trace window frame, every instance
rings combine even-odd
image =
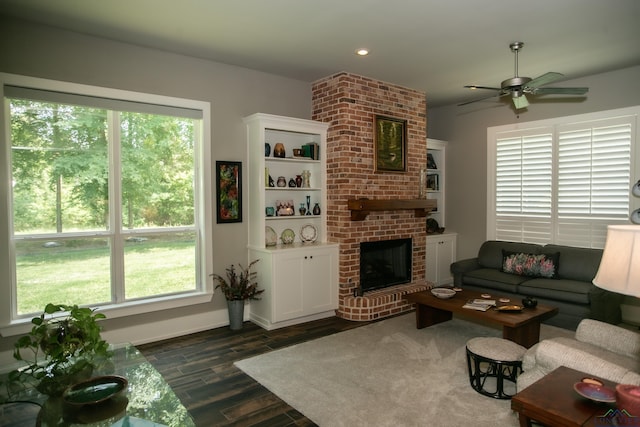
[[[640,133],[638,119],[640,115],[640,105],[626,108],[527,122],[491,127],[487,128],[487,231],[486,236],[489,241],[497,238],[497,225],[498,219],[496,203],[497,161],[497,141],[504,135],[510,134],[524,136],[539,133],[552,133],[552,185],[551,210],[548,222],[550,229],[550,235],[547,241],[543,235],[539,239],[522,237],[521,241],[543,244],[550,243],[571,245],[578,246],[575,242],[562,240],[568,238],[559,235],[559,223],[563,221],[558,212],[558,142],[560,132],[577,125],[596,127],[599,121],[614,120],[623,117],[631,117],[630,176],[630,181],[628,186],[629,210],[627,218],[622,220],[595,218],[584,223],[591,223],[592,231],[590,248],[603,248],[606,234],[606,225],[611,224],[628,224],[631,213],[636,209],[640,208],[640,198],[633,197],[631,190],[634,183],[638,180],[640,171],[640,160],[637,156],[640,152]]]
[[[211,166],[211,108],[209,102],[65,82],[10,74],[0,72],[0,93],[2,97],[0,108],[0,170],[4,172],[0,174],[0,273],[0,281],[6,285],[0,286],[0,336],[11,336],[27,332],[30,328],[31,315],[24,317],[13,316],[18,312],[15,303],[16,280],[15,267],[16,259],[12,243],[11,164],[9,101],[5,99],[5,86],[14,86],[67,93],[76,95],[118,100],[129,102],[169,106],[202,111],[202,118],[200,127],[201,143],[194,146],[195,164],[195,227],[199,266],[196,276],[196,289],[190,292],[158,296],[102,305],[91,305],[112,318],[116,318],[210,302],[213,294],[213,281],[207,280],[213,269],[212,262],[213,243],[212,238],[213,222]]]

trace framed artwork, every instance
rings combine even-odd
[[[374,141],[375,171],[394,172],[406,172],[407,125],[407,121],[399,119],[376,115],[374,122]]]
[[[216,199],[217,219],[217,223],[227,223],[242,222],[242,194],[241,190],[242,176],[242,166],[241,162],[224,161],[216,161],[216,183],[217,195]]]
[[[439,176],[436,174],[428,174],[427,177],[426,185],[427,189],[434,191],[438,191],[439,189]]]

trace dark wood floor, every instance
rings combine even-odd
[[[353,322],[334,317],[270,331],[266,331],[250,322],[245,322],[242,331],[232,331],[225,327],[154,343],[137,346],[140,350],[164,377],[181,400],[199,427],[222,426],[311,426],[315,424],[234,366],[233,362],[281,348],[364,325],[364,322]]]

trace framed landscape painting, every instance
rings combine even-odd
[[[374,122],[374,141],[375,171],[406,172],[407,122],[408,121],[389,117],[380,116],[376,115]]]
[[[225,161],[216,161],[216,183],[217,195],[216,199],[217,219],[217,223],[227,223],[242,222],[242,195],[241,191],[242,173],[242,166],[241,162]]]

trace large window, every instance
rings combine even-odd
[[[2,323],[15,321],[41,311],[48,302],[107,307],[130,306],[163,302],[156,309],[168,306],[166,302],[211,293],[206,285],[207,235],[203,194],[208,193],[203,164],[205,149],[204,103],[28,79],[11,84],[9,75],[3,86],[4,98],[3,167],[10,173],[2,177],[7,196],[1,206],[7,218],[8,269],[0,273],[3,283],[11,283],[6,307],[12,315]]]
[[[628,223],[630,214],[639,202],[631,197],[630,188],[636,181],[635,171],[640,170],[636,158],[638,107],[595,114],[490,128],[488,132],[488,171],[496,171],[489,176],[488,203],[488,239],[520,241],[544,244],[554,243],[585,247],[603,248],[608,224]]]

